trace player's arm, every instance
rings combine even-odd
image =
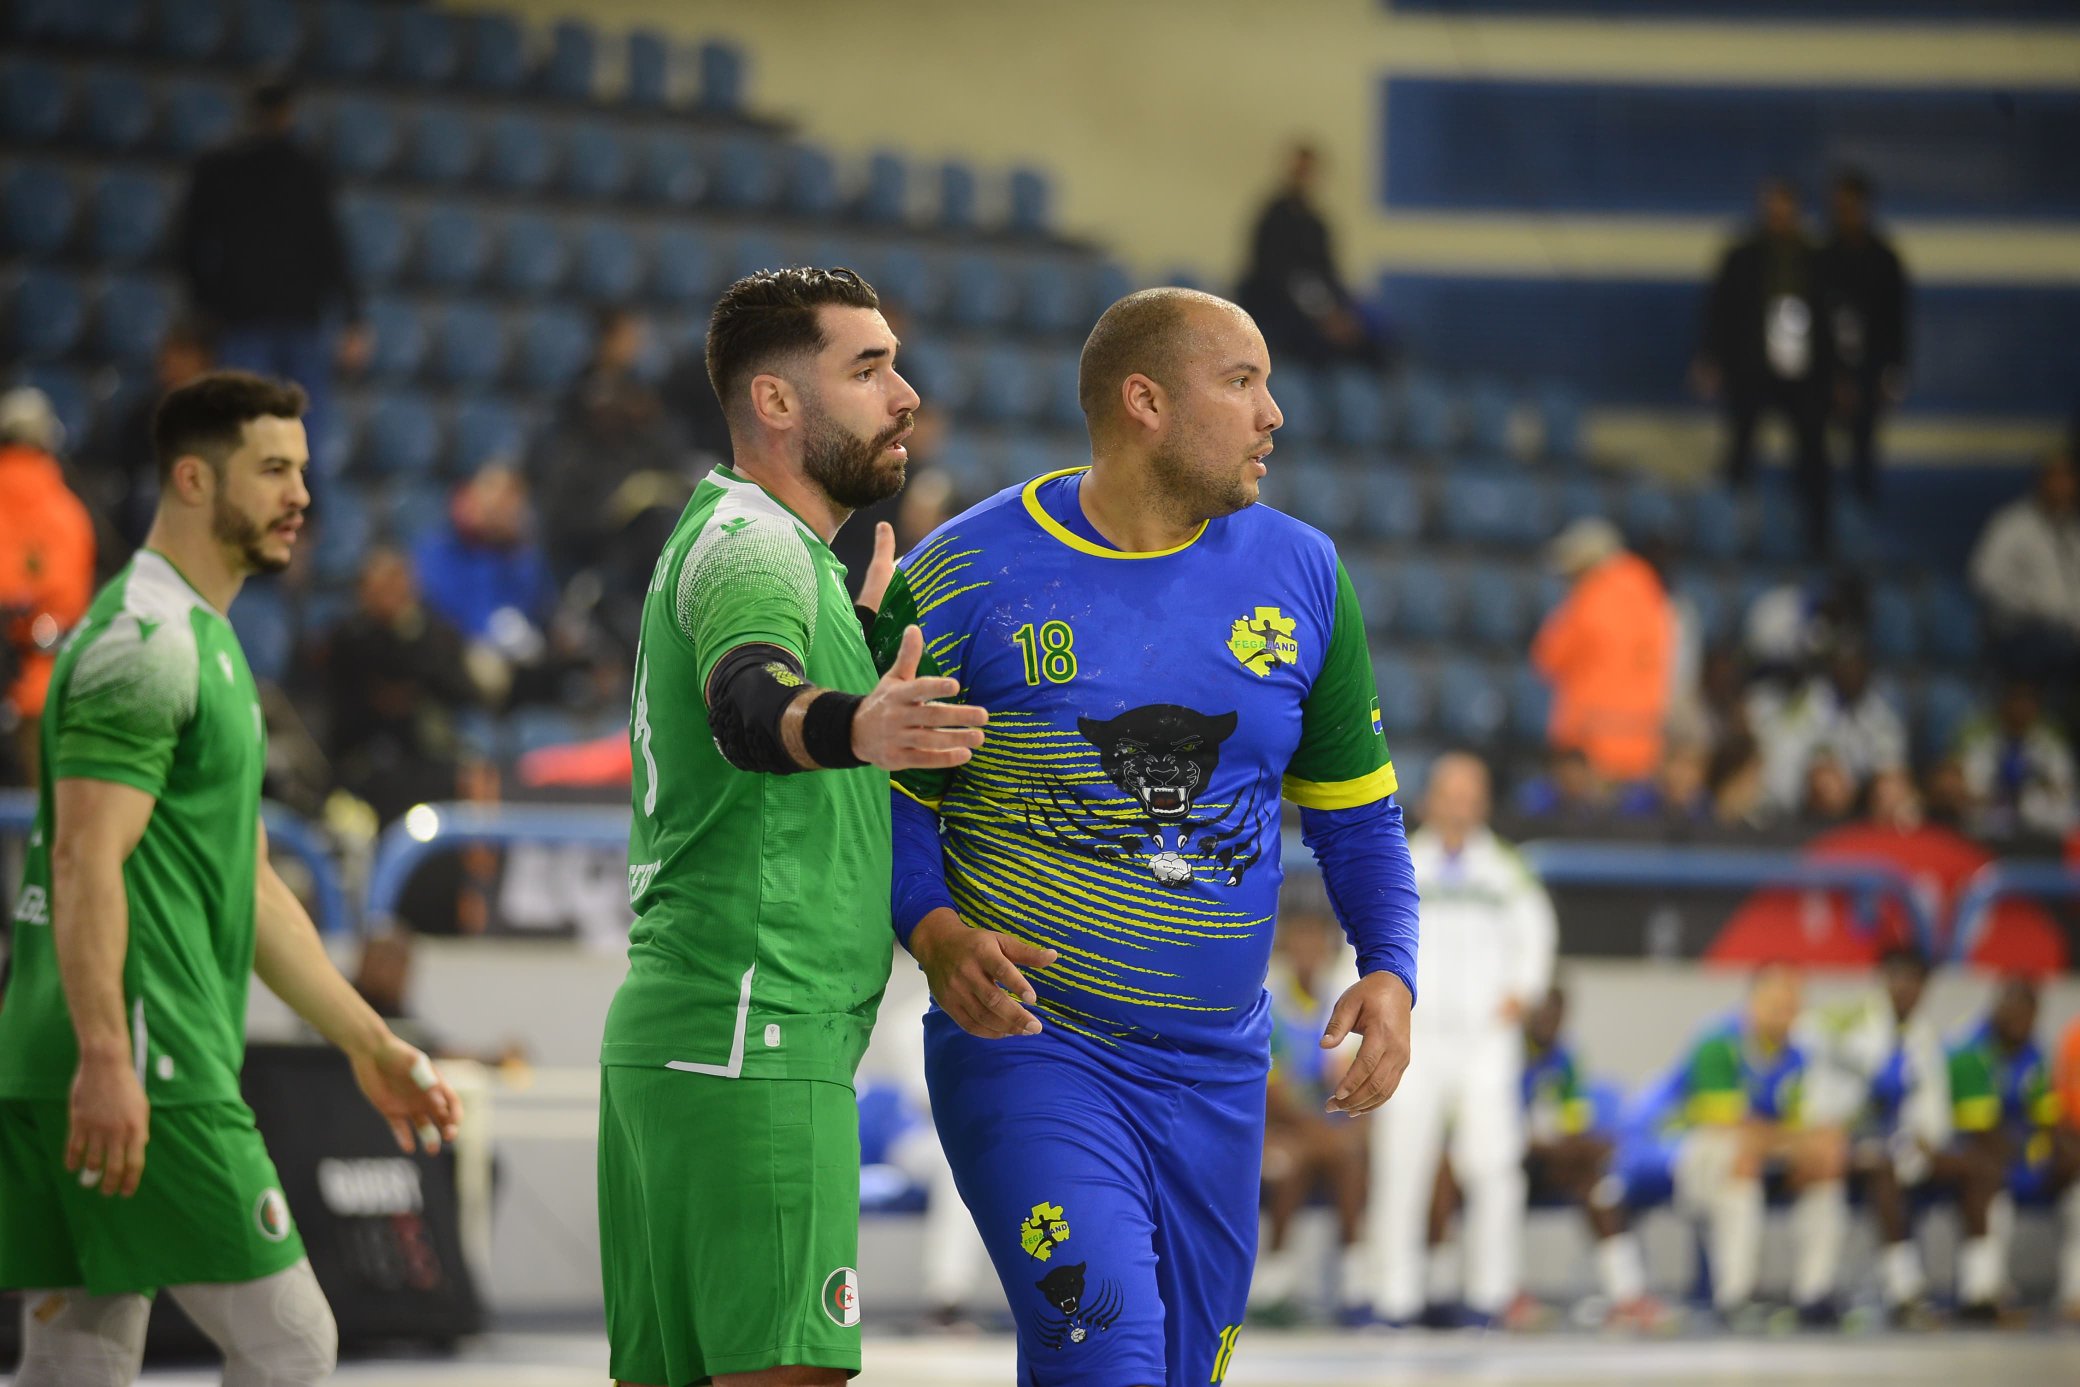
[[[141,1177],[149,1131],[149,1108],[135,1057],[123,986],[130,923],[123,865],[141,839],[156,806],[155,796],[129,784],[66,776],[55,781],[50,917],[61,981],[78,1044],[79,1060],[71,1093],[66,1168],[107,1195],[132,1195]]]
[[[395,1035],[332,963],[309,916],[298,899],[271,866],[265,824],[258,825],[255,876],[255,972],[274,994],[348,1056],[363,1093],[390,1125],[402,1151],[411,1152],[415,1133],[428,1152],[438,1152],[443,1137],[453,1141],[461,1118],[459,1099],[424,1054]]]
[[[1391,1097],[1408,1062],[1418,933],[1417,894],[1401,809],[1391,798],[1398,785],[1378,714],[1378,697],[1361,613],[1351,581],[1339,561],[1332,632],[1322,666],[1302,707],[1302,738],[1282,782],[1284,796],[1301,807],[1303,838],[1319,863],[1332,908],[1357,951],[1361,978],[1337,1002],[1321,1044],[1330,1049],[1355,1032],[1364,1042],[1327,1104],[1330,1111],[1365,1112]]]

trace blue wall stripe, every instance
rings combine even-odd
[[[1859,165],[1873,178],[1886,213],[1953,217],[2080,218],[2080,80],[2074,90],[1759,88],[1393,77],[1384,81],[1383,202],[1392,209],[1721,214],[1748,206],[1762,177],[1780,172],[1816,186],[1841,164]]]
[[[1703,287],[1679,282],[1389,273],[1380,280],[1381,307],[1422,359],[1442,369],[1570,381],[1600,404],[1669,405],[1687,402],[1687,370],[1695,349]],[[1916,296],[1914,390],[1908,408],[1942,413],[2068,417],[2080,401],[2080,289],[1949,284],[1923,287]]]
[[[1404,12],[1475,16],[1533,16],[1544,18],[1631,16],[1668,19],[1803,20],[1890,22],[1956,21],[1965,22],[2011,22],[2021,20],[2076,20],[2073,0],[1384,0],[1388,8]]]

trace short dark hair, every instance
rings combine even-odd
[[[1194,308],[1218,306],[1240,311],[1225,300],[1198,290],[1161,286],[1129,294],[1106,309],[1090,333],[1080,355],[1078,385],[1079,403],[1089,425],[1096,428],[1127,375],[1143,374],[1168,389],[1176,389],[1177,373],[1187,342],[1179,329]]]
[[[792,267],[760,271],[737,280],[725,290],[712,313],[705,343],[707,375],[727,418],[735,420],[743,410],[737,396],[748,379],[784,357],[819,351],[827,344],[817,318],[817,308],[830,306],[878,309],[881,303],[875,289],[858,273],[846,267],[818,268]]]
[[[260,417],[301,418],[309,402],[302,386],[242,371],[211,371],[169,392],[156,408],[151,428],[162,486],[170,477],[175,461],[182,456],[197,455],[217,468],[239,446],[245,424]]]

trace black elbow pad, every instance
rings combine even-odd
[[[807,684],[801,662],[790,652],[771,644],[749,644],[731,650],[717,662],[708,682],[708,717],[717,749],[734,768],[749,772],[785,775],[803,770],[786,751],[779,732],[782,713]]]

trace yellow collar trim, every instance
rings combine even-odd
[[[1037,491],[1043,484],[1067,476],[1089,472],[1088,465],[1063,469],[1038,476],[1027,483],[1022,492],[1025,507],[1035,521],[1051,536],[1076,551],[1102,558],[1131,560],[1160,558],[1176,554],[1191,546],[1203,535],[1209,522],[1203,521],[1191,537],[1173,548],[1157,551],[1122,551],[1095,544],[1070,530],[1045,511],[1037,499]]]

